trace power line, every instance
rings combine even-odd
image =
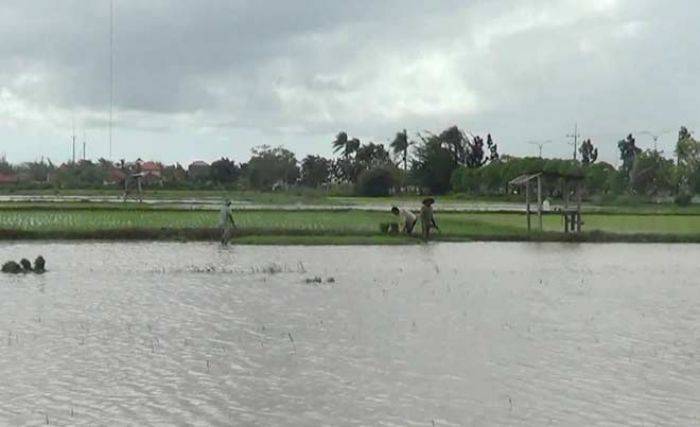
[[[671,130],[665,129],[666,130],[658,131],[647,131],[649,130],[639,131],[638,134],[640,134],[647,135],[651,137],[653,141],[654,147],[654,151],[658,151],[658,139],[662,136],[671,132]]]
[[[547,140],[543,141],[528,141],[526,142],[527,144],[534,145],[538,146],[539,150],[539,157],[542,158],[542,153],[543,145],[548,144],[552,142],[551,140]]]

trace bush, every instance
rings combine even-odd
[[[691,203],[692,199],[692,195],[686,192],[681,192],[674,197],[674,203],[679,206],[689,206]]]
[[[380,223],[379,228],[381,233],[384,234],[389,234],[394,235],[399,233],[399,224],[395,222],[390,222],[392,223]]]
[[[380,166],[362,172],[358,178],[357,191],[360,195],[373,197],[388,196],[399,184],[399,182],[395,168],[388,166]]]

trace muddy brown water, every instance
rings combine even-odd
[[[477,243],[392,247],[228,247],[197,243],[37,243],[0,244],[0,260],[44,255],[50,272],[41,276],[0,277],[0,425],[305,425],[505,425],[700,425],[700,245],[681,245]]]

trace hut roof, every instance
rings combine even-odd
[[[541,176],[546,179],[547,178],[561,178],[567,181],[576,181],[583,180],[584,178],[583,174],[578,172],[566,172],[558,171],[546,170],[540,172],[525,174],[519,176],[508,182],[509,185],[524,185],[531,180]]]
[[[519,176],[512,180],[507,184],[511,185],[524,185],[529,181],[542,175],[542,173],[538,173],[534,174],[524,174]]]

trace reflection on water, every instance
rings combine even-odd
[[[700,316],[697,260],[700,246],[512,244],[485,243],[404,247],[232,247],[224,250],[215,245],[158,243],[52,244],[0,244],[0,260],[45,255],[50,272],[42,276],[0,277],[0,425],[119,425],[123,424],[266,425],[585,425],[612,423],[647,425],[698,425],[700,414],[700,334],[696,331]]]

